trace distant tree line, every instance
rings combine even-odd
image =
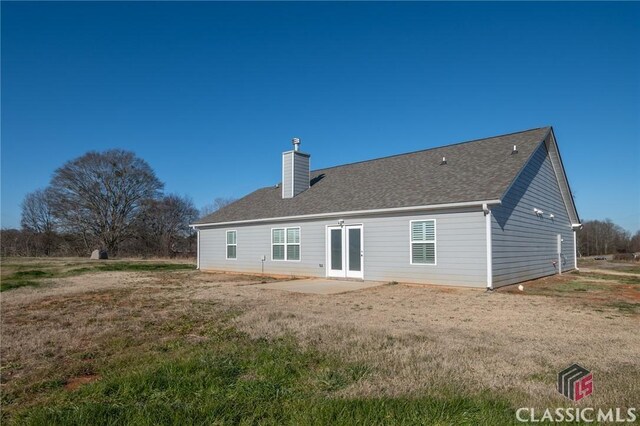
[[[217,198],[199,212],[189,198],[173,194],[163,194],[164,184],[159,180],[148,163],[131,152],[122,150],[110,150],[103,152],[90,152],[66,163],[55,171],[48,187],[27,194],[22,202],[21,229],[3,229],[0,236],[0,256],[87,256],[95,249],[105,249],[110,256],[158,256],[169,257],[194,255],[196,248],[195,234],[189,227],[198,217],[210,214],[234,201],[230,198]],[[585,221],[578,235],[578,251],[581,256],[640,252],[640,230],[633,235],[609,219]]]
[[[22,203],[21,229],[2,230],[0,241],[0,255],[5,256],[87,256],[95,249],[106,250],[110,256],[157,256],[170,257],[195,255],[196,248],[195,233],[187,226],[200,216],[191,199],[179,195],[163,193],[164,184],[159,180],[148,163],[131,152],[122,150],[109,150],[104,152],[90,152],[66,163],[54,172],[48,187],[27,194]],[[234,200],[219,198],[205,208],[204,213],[210,213]]]
[[[581,256],[606,255],[620,253],[629,253],[640,252],[640,230],[633,235],[614,223],[609,218],[602,221],[596,220],[585,221],[582,228],[578,233],[578,251]]]

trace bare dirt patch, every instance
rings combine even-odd
[[[65,390],[69,391],[73,391],[86,384],[91,383],[100,379],[100,376],[96,375],[89,375],[87,376],[75,377],[68,380],[64,386]]]

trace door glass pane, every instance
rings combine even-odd
[[[361,271],[361,228],[352,228],[348,230],[349,248],[348,247],[349,260],[349,271]]]
[[[332,229],[330,234],[331,236],[330,240],[331,260],[331,270],[342,270],[342,229]]]

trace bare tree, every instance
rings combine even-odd
[[[613,254],[619,252],[626,252],[630,250],[632,241],[630,233],[608,219],[602,221],[596,220],[584,221],[582,230],[578,232],[578,245],[580,253],[585,256],[608,254]]]
[[[213,203],[203,206],[200,211],[200,217],[203,217],[215,212],[228,205],[236,201],[236,198],[228,197],[227,198],[223,197],[218,197],[214,199]]]
[[[157,198],[163,186],[148,163],[131,152],[122,150],[109,150],[104,152],[90,152],[65,164],[54,172],[50,185],[53,193],[53,212],[65,230],[88,238],[95,237],[110,253],[116,255],[120,243],[132,235],[132,226],[144,200]]]
[[[21,205],[21,225],[24,231],[23,236],[26,240],[29,254],[38,255],[50,255],[56,236],[56,229],[57,223],[53,213],[53,192],[49,189],[42,190],[40,189],[26,195]]]
[[[141,238],[145,243],[147,250],[166,256],[173,256],[177,250],[176,243],[188,237],[192,232],[188,225],[198,218],[198,212],[190,198],[173,195],[169,195],[159,199],[149,199],[144,201],[138,221],[138,231]]]
[[[29,231],[14,229],[0,229],[0,255],[4,257],[13,256],[27,256],[31,254],[29,248],[30,240],[30,236],[25,235]]]
[[[42,190],[40,189],[26,195],[21,205],[21,225],[23,229],[38,233],[46,233],[55,231],[56,222],[52,207],[53,195],[50,189]]]
[[[630,240],[630,245],[631,251],[636,252],[640,252],[640,230],[638,230],[633,236]]]

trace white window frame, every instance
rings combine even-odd
[[[302,244],[301,227],[299,226],[295,226],[293,227],[279,227],[271,228],[271,260],[277,262],[285,261],[292,262],[300,262],[302,253],[301,248]],[[290,229],[298,229],[299,243],[287,243],[287,231]],[[273,259],[273,245],[280,245],[284,246],[284,259]],[[274,230],[284,230],[284,243],[280,244],[274,244],[273,240]],[[299,259],[289,259],[287,247],[290,246],[297,245],[299,248]]]
[[[237,239],[238,233],[237,235],[237,230],[227,230],[225,233],[225,259],[228,260],[237,260],[238,255],[237,250]],[[228,247],[230,246],[235,246],[236,250],[235,255],[236,256],[232,258],[228,257]],[[229,244],[228,241],[228,234],[232,232],[235,233],[235,244]]]
[[[417,219],[415,220],[410,220],[409,233],[409,255],[410,265],[423,266],[437,266],[437,223],[436,219]],[[413,243],[433,243],[434,247],[434,263],[413,263]],[[433,222],[434,230],[434,236],[433,240],[417,241],[413,241],[412,236],[412,230],[414,222],[429,222]]]

